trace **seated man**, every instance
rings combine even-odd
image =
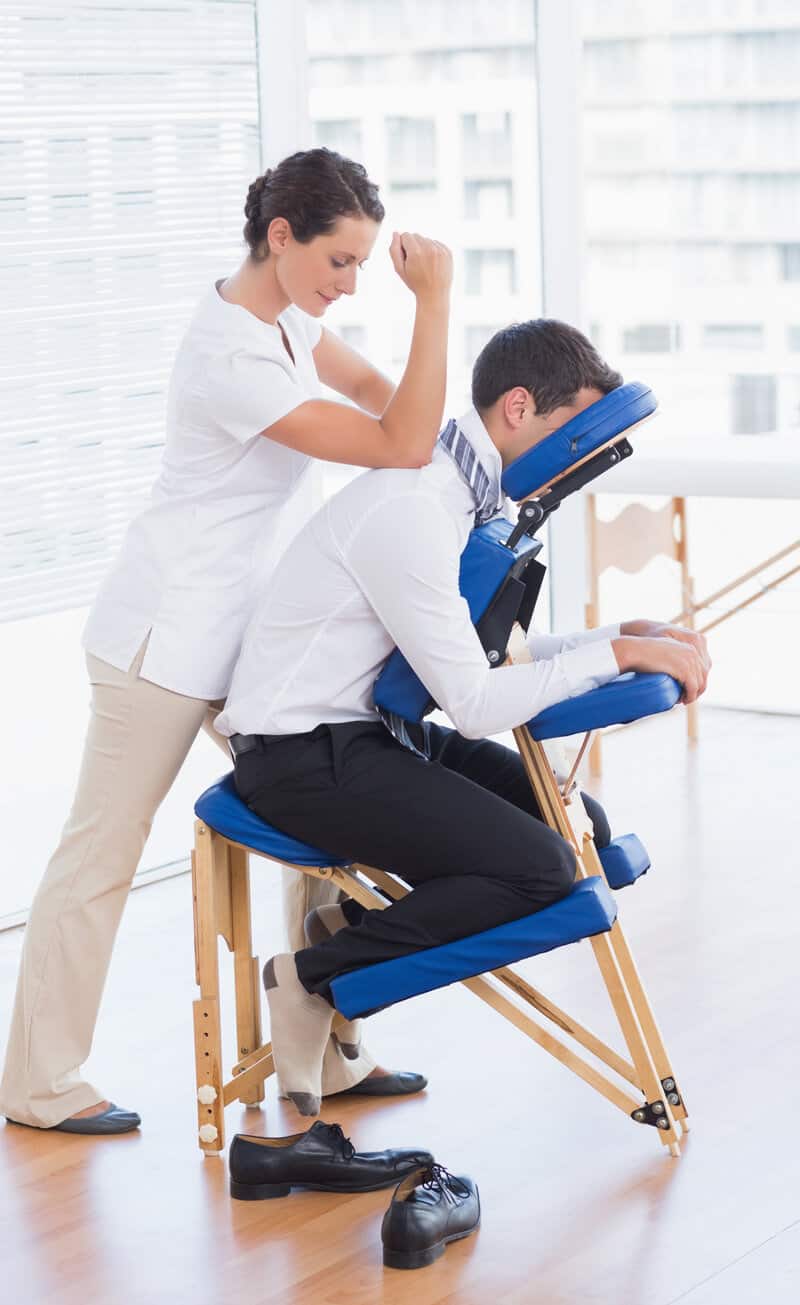
[[[283,1091],[305,1115],[319,1111],[321,1059],[333,1016],[329,984],[342,973],[468,936],[540,910],[570,892],[577,867],[571,845],[544,823],[518,754],[484,737],[523,724],[549,705],[599,686],[627,670],[668,672],[682,684],[686,703],[704,691],[708,666],[704,640],[690,631],[639,621],[562,637],[529,635],[531,663],[491,669],[459,589],[459,562],[472,527],[502,508],[501,468],[623,382],[579,331],[558,321],[536,320],[508,327],[492,337],[474,364],[471,410],[446,428],[429,464],[419,469],[368,471],[330,500],[296,536],[266,586],[246,634],[225,709],[215,726],[232,740],[237,790],[250,809],[269,823],[338,857],[360,861],[399,876],[414,890],[384,910],[365,910],[354,902],[320,909],[331,937],[316,919],[317,945],[277,956],[264,968],[275,1062]],[[372,704],[374,680],[396,645],[456,728],[427,724],[388,729]],[[609,825],[598,803],[585,798],[598,846],[610,841]]]

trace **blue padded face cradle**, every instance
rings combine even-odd
[[[502,488],[509,497],[518,501],[532,494],[615,437],[654,412],[658,403],[651,389],[642,382],[629,382],[612,391],[573,418],[507,467],[502,475]]]
[[[505,469],[502,489],[513,498],[522,498],[579,461],[654,411],[658,403],[649,387],[641,382],[631,382],[607,394]],[[504,545],[514,529],[504,518],[498,518],[472,531],[462,557],[459,582],[462,596],[467,600],[473,623],[477,625],[516,562],[533,545],[526,535],[512,552]],[[375,682],[374,705],[398,714],[407,721],[420,721],[433,706],[430,694],[398,648],[394,650]],[[563,734],[576,733],[605,724],[617,723],[667,709],[678,699],[666,703],[664,691],[660,697],[652,688],[638,687],[627,688],[613,700],[613,710],[622,710],[624,715],[586,725],[576,723],[575,713],[562,718],[568,725]],[[589,703],[589,694],[572,701],[587,709],[589,720],[609,710],[605,700]],[[566,702],[548,710],[557,713],[568,706]],[[551,734],[534,734],[540,738],[556,737],[557,729]]]
[[[513,530],[513,524],[499,516],[472,531],[461,558],[459,582],[460,591],[467,601],[472,621],[477,625],[514,564],[527,554],[539,551],[539,542],[524,536],[512,551],[505,545]],[[431,695],[398,649],[388,659],[375,683],[374,700],[376,705],[398,713],[406,720],[419,721],[430,710]]]
[[[598,848],[599,857],[609,885],[616,890],[633,883],[650,868],[651,863],[648,853],[635,833],[616,837],[605,848]]]
[[[538,740],[562,738],[615,724],[623,724],[671,709],[679,700],[683,689],[671,676],[664,673],[641,673],[629,672],[598,688],[555,704],[543,711],[527,724],[532,737]]]
[[[295,839],[267,824],[247,807],[236,791],[233,773],[229,773],[207,789],[195,802],[195,814],[212,829],[229,839],[273,858],[295,864],[319,867],[342,866],[349,864],[347,860],[339,860],[312,846]]]
[[[566,898],[535,914],[463,939],[353,971],[333,980],[331,989],[336,1009],[348,1019],[368,1014],[389,1005],[466,978],[475,976],[608,930],[616,920],[616,906],[607,886],[600,876],[595,876],[577,882]]]

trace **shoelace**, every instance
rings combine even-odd
[[[338,1142],[341,1148],[343,1156],[347,1161],[355,1155],[355,1148],[351,1141],[344,1133],[342,1127],[338,1124],[326,1125],[332,1139]]]
[[[441,1164],[435,1163],[428,1169],[426,1176],[421,1185],[423,1188],[440,1193],[449,1203],[456,1204],[459,1198],[469,1195],[469,1189],[453,1175]]]

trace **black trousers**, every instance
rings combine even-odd
[[[551,905],[570,891],[577,867],[571,845],[543,822],[519,754],[491,740],[468,740],[451,730],[431,725],[431,761],[425,761],[402,747],[379,722],[355,722],[341,725],[321,725],[307,734],[264,737],[262,748],[236,758],[236,787],[246,805],[268,823],[337,857],[360,861],[396,875],[414,890],[384,910],[366,910],[350,900],[344,906],[349,925],[323,943],[296,953],[297,972],[306,989],[330,999],[329,982],[342,973],[454,940],[506,923]],[[598,847],[607,844],[611,835],[602,807],[584,795]]]

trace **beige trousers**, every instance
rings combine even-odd
[[[0,1086],[0,1112],[19,1122],[47,1128],[106,1098],[81,1076],[81,1067],[89,1055],[112,950],[128,892],[157,809],[168,792],[199,730],[204,727],[229,757],[224,741],[211,726],[221,706],[171,692],[139,677],[147,640],[125,673],[90,655],[86,656],[92,692],[90,721],[75,799],[58,846],[37,889],[26,929],[5,1065]],[[284,870],[288,945],[293,952],[304,946],[302,921],[308,909],[335,899],[335,890],[323,881]],[[322,1092],[331,1093],[358,1083],[375,1065],[365,1050],[355,1062],[346,1060],[332,1039],[325,1054]],[[187,811],[187,845],[193,824]]]

